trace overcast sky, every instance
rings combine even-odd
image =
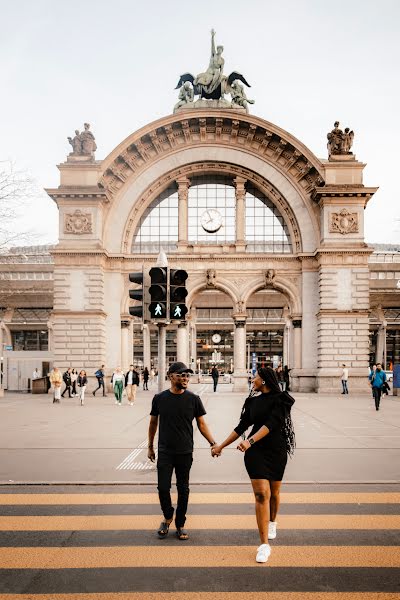
[[[358,160],[367,163],[364,173],[364,185],[380,187],[366,209],[366,239],[370,242],[400,243],[400,201],[398,187],[400,127],[400,79],[399,75],[400,41],[400,3],[396,0],[337,0],[330,2],[323,0],[232,0],[228,1],[128,0],[51,0],[0,0],[2,24],[0,42],[0,160],[13,159],[18,169],[27,169],[41,188],[59,186],[59,173],[56,165],[64,161],[71,149],[66,138],[89,121],[98,146],[95,158],[103,159],[126,137],[151,121],[170,114],[177,99],[175,88],[180,74],[188,71],[196,74],[207,69],[210,52],[210,28],[216,29],[216,43],[224,45],[225,73],[237,70],[243,74],[252,86],[247,95],[257,101],[251,108],[252,114],[272,122],[295,136],[320,158],[327,158],[326,135],[336,120],[356,131],[353,150]],[[57,241],[58,220],[56,205],[44,194],[26,206],[21,225],[35,230],[37,244]]]

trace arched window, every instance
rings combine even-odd
[[[141,253],[158,253],[161,247],[166,251],[174,251],[177,249],[178,233],[178,193],[176,184],[172,184],[163,192],[146,208],[141,217],[133,237],[132,252]]]
[[[260,191],[249,182],[246,187],[246,213],[245,234],[248,252],[283,253],[292,253],[292,248],[289,232],[286,224],[281,214],[275,205]]]

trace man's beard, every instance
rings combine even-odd
[[[179,389],[186,389],[186,385],[182,384],[184,383],[180,381],[178,383],[177,381],[176,387]]]

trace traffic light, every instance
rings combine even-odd
[[[188,310],[186,306],[185,301],[188,292],[186,288],[186,281],[188,277],[188,273],[184,270],[180,269],[170,269],[169,286],[169,314],[171,320],[185,320],[185,316]]]
[[[150,299],[149,310],[152,319],[161,320],[165,320],[167,317],[168,293],[168,267],[154,267],[150,269],[150,280],[151,284],[149,289]]]
[[[144,316],[144,309],[143,311],[144,303],[144,275],[143,271],[139,272],[129,273],[129,281],[138,284],[142,286],[142,287],[129,290],[129,297],[133,300],[137,301],[138,304],[129,308],[129,312],[131,316],[142,317]]]

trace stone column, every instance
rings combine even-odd
[[[143,327],[143,367],[147,367],[150,371],[151,363],[151,358],[150,335],[149,324],[144,324]]]
[[[194,370],[196,369],[197,359],[197,336],[196,325],[192,320],[189,325],[190,329],[190,340],[189,344],[190,348],[189,347],[190,353],[189,361],[190,363],[190,367]]]
[[[302,342],[302,321],[299,319],[295,319],[292,321],[293,327],[293,369],[302,369],[302,354],[301,350]]]
[[[53,352],[53,322],[51,319],[47,322],[48,336],[48,350],[49,352]]]
[[[246,369],[246,317],[236,317],[234,321],[235,326],[234,343],[234,380],[233,391],[243,392],[248,390],[248,377]]]
[[[290,319],[287,319],[284,326],[283,333],[283,364],[291,368],[292,364],[290,353],[291,341],[292,334],[291,323]]]
[[[4,390],[3,386],[4,380],[5,378],[3,368],[4,370],[4,336],[3,338],[4,323],[1,319],[0,322],[0,397],[4,397]]]
[[[121,320],[121,367],[124,372],[127,370],[131,361],[132,354],[129,350],[129,334],[130,320]]]
[[[375,359],[375,363],[381,363],[384,369],[386,366],[384,363],[386,358],[385,354],[386,342],[386,328],[387,322],[383,321],[378,327],[377,336],[376,350]]]
[[[177,361],[184,362],[186,365],[188,362],[188,337],[187,322],[182,322],[178,325],[177,332]]]
[[[234,180],[236,191],[235,195],[236,197],[236,246],[240,248],[240,249],[244,249],[245,243],[245,198],[246,192],[245,187],[246,179],[237,176]]]
[[[176,180],[178,187],[178,246],[184,247],[187,246],[188,240],[188,192],[190,185],[190,180],[185,177],[181,177]]]

